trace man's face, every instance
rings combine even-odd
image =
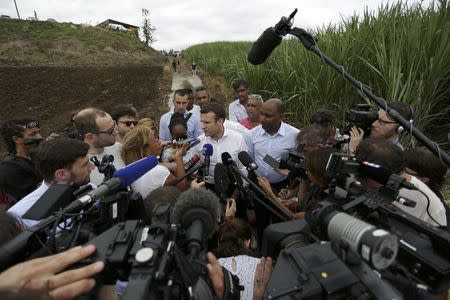
[[[118,119],[117,123],[117,127],[118,133],[123,139],[127,133],[133,128],[137,125],[138,119],[137,117],[126,115],[127,116],[122,116]]]
[[[240,102],[244,102],[248,100],[249,90],[249,89],[242,85],[238,87],[239,88],[235,90],[236,97],[238,98]]]
[[[262,106],[260,116],[261,114],[261,123],[262,127],[265,131],[270,132],[276,131],[279,127],[282,120],[282,114],[278,111],[277,106],[275,103],[271,102],[265,102]]]
[[[187,95],[188,101],[187,108],[193,109],[191,108],[193,108],[194,100],[194,96],[192,92],[188,91],[187,90]]]
[[[79,186],[85,185],[86,184],[90,182],[90,175],[91,171],[95,168],[94,164],[89,160],[89,156],[87,154],[85,157],[81,157],[76,160],[73,164],[69,170],[70,174],[70,178],[68,181],[72,182]]]
[[[396,122],[389,118],[385,111],[381,109],[378,112],[378,119],[373,123],[372,124],[371,137],[390,139],[396,136],[398,136],[398,133],[396,132],[398,125]]]
[[[249,98],[249,100],[246,108],[248,116],[252,118],[259,116],[261,110],[262,104],[263,103],[259,100],[254,98]]]
[[[199,105],[202,106],[206,105],[206,104],[210,103],[210,98],[208,92],[204,90],[202,90],[197,92],[196,93],[196,100]]]
[[[221,119],[216,120],[216,116],[214,112],[210,112],[206,113],[202,113],[201,116],[201,123],[202,129],[206,136],[213,137],[213,138],[218,136],[221,132],[221,127],[223,127],[223,123],[224,121],[225,120]]]
[[[96,121],[98,129],[98,132],[94,134],[94,138],[93,143],[94,147],[101,148],[113,145],[115,142],[115,137],[118,133],[116,124],[113,120],[109,114],[104,117],[97,117]]]
[[[173,100],[174,108],[174,112],[183,113],[183,115],[186,111],[188,103],[188,98],[187,94],[186,96],[175,95]]]

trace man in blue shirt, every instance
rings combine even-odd
[[[169,111],[162,116],[160,120],[159,139],[165,141],[172,141],[172,137],[169,130],[169,124],[172,116],[174,112],[178,112],[184,114],[188,129],[187,134],[188,138],[196,138],[203,133],[201,129],[201,125],[199,117],[197,114],[187,111],[188,97],[185,89],[179,89],[174,92],[174,96],[173,101],[174,107],[173,111]]]
[[[258,166],[259,173],[270,182],[273,189],[278,193],[281,189],[286,187],[288,183],[287,177],[282,175],[277,172],[263,160],[266,154],[270,155],[277,160],[280,160],[282,154],[296,149],[296,139],[299,131],[298,129],[283,122],[283,116],[284,108],[281,100],[274,98],[263,103],[261,110],[261,124],[250,131],[247,137],[247,142],[250,154]],[[262,238],[262,233],[265,228],[270,222],[270,216],[263,206],[255,204],[255,211],[259,238]]]

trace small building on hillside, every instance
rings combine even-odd
[[[108,19],[104,21],[95,26],[113,30],[122,31],[126,31],[131,33],[137,37],[139,37],[139,27],[118,21],[110,19]]]

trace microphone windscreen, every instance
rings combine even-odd
[[[205,156],[211,156],[213,153],[213,146],[210,144],[204,144],[202,150],[202,154]]]
[[[223,164],[229,166],[227,165],[232,165],[234,162],[231,156],[228,152],[223,152],[221,156],[221,157]]]
[[[172,223],[177,224],[181,224],[182,228],[186,229],[191,225],[194,220],[199,220],[203,222],[204,236],[208,238],[212,237],[214,233],[218,230],[219,210],[219,198],[210,190],[195,188],[197,189],[190,189],[182,193],[179,197],[174,207],[172,215]]]
[[[248,167],[253,161],[253,160],[249,153],[245,151],[241,151],[238,155],[238,157],[241,163],[246,167]]]
[[[221,163],[217,163],[214,170],[214,188],[216,192],[220,195],[225,195],[227,194],[231,184],[230,178],[228,170],[228,167]]]
[[[263,33],[254,43],[248,55],[248,61],[254,65],[258,65],[262,63],[269,57],[272,52],[282,41],[282,37],[276,34],[272,28],[267,28]]]
[[[131,184],[146,173],[153,168],[159,164],[158,159],[154,156],[148,156],[129,165],[119,170],[114,173],[113,178],[118,177],[121,181],[121,189],[124,189],[131,185]]]

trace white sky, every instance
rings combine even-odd
[[[157,42],[152,45],[156,50],[168,49],[180,50],[189,46],[205,42],[230,40],[237,41],[254,41],[268,27],[275,25],[281,17],[289,15],[295,8],[300,9],[295,18],[294,26],[308,29],[315,28],[331,23],[338,23],[342,18],[346,18],[356,13],[360,14],[366,6],[372,11],[388,1],[376,0],[276,0],[229,0],[225,1],[213,0],[127,0],[123,1],[113,0],[16,0],[20,15],[22,19],[33,16],[35,10],[40,21],[52,18],[60,22],[86,23],[94,25],[107,19],[113,19],[141,27],[142,21],[141,8],[149,9],[151,22],[156,28],[155,35]],[[0,0],[0,15],[17,16],[13,0]],[[407,0],[408,4],[412,4],[422,2],[419,0]],[[428,5],[433,0],[423,0],[424,5]]]

